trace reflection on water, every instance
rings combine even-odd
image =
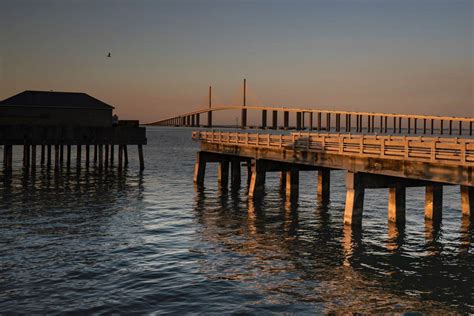
[[[146,171],[142,174],[132,168],[119,175],[116,169],[105,173],[72,171],[59,174],[38,167],[34,177],[18,172],[9,178],[0,174],[0,195],[2,199],[0,210],[0,312],[48,313],[73,311],[85,313],[137,312],[252,313],[284,312],[295,313],[340,313],[353,312],[378,313],[412,311],[429,312],[474,312],[473,292],[473,225],[460,217],[459,188],[446,187],[442,223],[425,222],[423,218],[424,189],[407,191],[407,221],[405,227],[387,223],[387,190],[367,190],[366,195],[363,229],[355,229],[343,225],[344,189],[344,172],[332,172],[331,203],[322,206],[316,199],[316,173],[304,171],[300,177],[299,200],[289,200],[279,189],[279,174],[269,174],[263,199],[247,200],[246,171],[239,186],[224,189],[217,186],[216,165],[208,165],[205,188],[195,188],[191,180],[196,147],[190,140],[190,129],[150,128],[148,134],[150,143],[146,148]]]

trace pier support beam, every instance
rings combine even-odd
[[[241,164],[240,159],[236,158],[232,158],[231,163],[231,185],[233,188],[237,188],[240,186],[241,182]]]
[[[472,221],[474,220],[474,187],[468,186],[461,186],[461,193],[462,211],[462,215]]]
[[[196,154],[196,158],[194,172],[194,183],[199,186],[203,186],[204,184],[205,173],[206,167],[206,163],[207,163],[205,155],[203,152],[199,152]]]
[[[251,178],[249,190],[249,197],[254,198],[261,197],[263,193],[264,189],[265,181],[265,170],[263,167],[263,163],[257,159],[253,159],[251,162]]]
[[[348,225],[355,226],[361,226],[362,222],[363,209],[364,197],[364,187],[363,187],[360,174],[348,171],[346,178],[346,189],[347,189],[345,206],[344,217],[344,223]]]
[[[429,220],[440,221],[442,217],[442,209],[443,189],[442,185],[436,184],[426,186],[425,205],[425,218]]]
[[[227,189],[228,185],[229,171],[229,160],[226,158],[221,158],[223,159],[219,162],[218,169],[218,182],[219,186],[223,189]]]
[[[320,170],[318,171],[317,192],[317,198],[320,203],[324,205],[328,204],[330,197],[330,170],[328,169],[323,169],[325,170]]]
[[[406,187],[394,187],[389,189],[388,215],[388,221],[398,224],[405,224],[406,202]]]
[[[286,198],[293,201],[298,199],[299,193],[299,171],[297,168],[293,167],[288,171],[286,173],[286,188],[285,190]]]

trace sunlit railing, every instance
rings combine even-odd
[[[420,137],[394,136],[337,134],[327,133],[293,133],[289,135],[283,135],[252,133],[204,131],[195,131],[192,136],[194,140],[203,142],[224,144],[252,146],[270,148],[284,148],[296,150],[359,156],[376,157],[380,158],[454,164],[465,166],[474,166],[474,140],[461,138]]]

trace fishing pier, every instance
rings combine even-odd
[[[197,154],[195,165],[194,181],[199,187],[204,185],[206,163],[218,163],[218,180],[220,185],[225,188],[230,180],[232,184],[239,184],[241,180],[241,165],[246,164],[249,182],[248,196],[253,199],[261,197],[265,183],[266,172],[279,172],[281,176],[280,184],[288,199],[293,200],[298,199],[299,173],[305,171],[318,171],[317,198],[323,203],[328,203],[330,196],[330,175],[332,170],[346,170],[346,198],[344,214],[344,223],[353,226],[360,226],[362,222],[365,189],[384,188],[389,189],[388,208],[388,221],[399,224],[405,222],[406,189],[410,187],[425,187],[425,218],[439,222],[442,217],[442,200],[443,186],[450,185],[460,186],[463,215],[472,221],[474,212],[474,140],[469,138],[449,138],[418,136],[366,135],[357,135],[334,133],[307,133],[299,132],[283,135],[229,132],[195,131],[192,136],[194,140],[200,142],[201,149]]]

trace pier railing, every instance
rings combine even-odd
[[[194,131],[192,139],[203,142],[271,148],[285,148],[297,150],[331,153],[343,155],[353,155],[391,159],[450,164],[466,166],[474,166],[474,140],[461,138],[420,137],[383,135],[359,135],[328,133],[293,133],[289,135],[281,135],[253,133],[202,131]]]

